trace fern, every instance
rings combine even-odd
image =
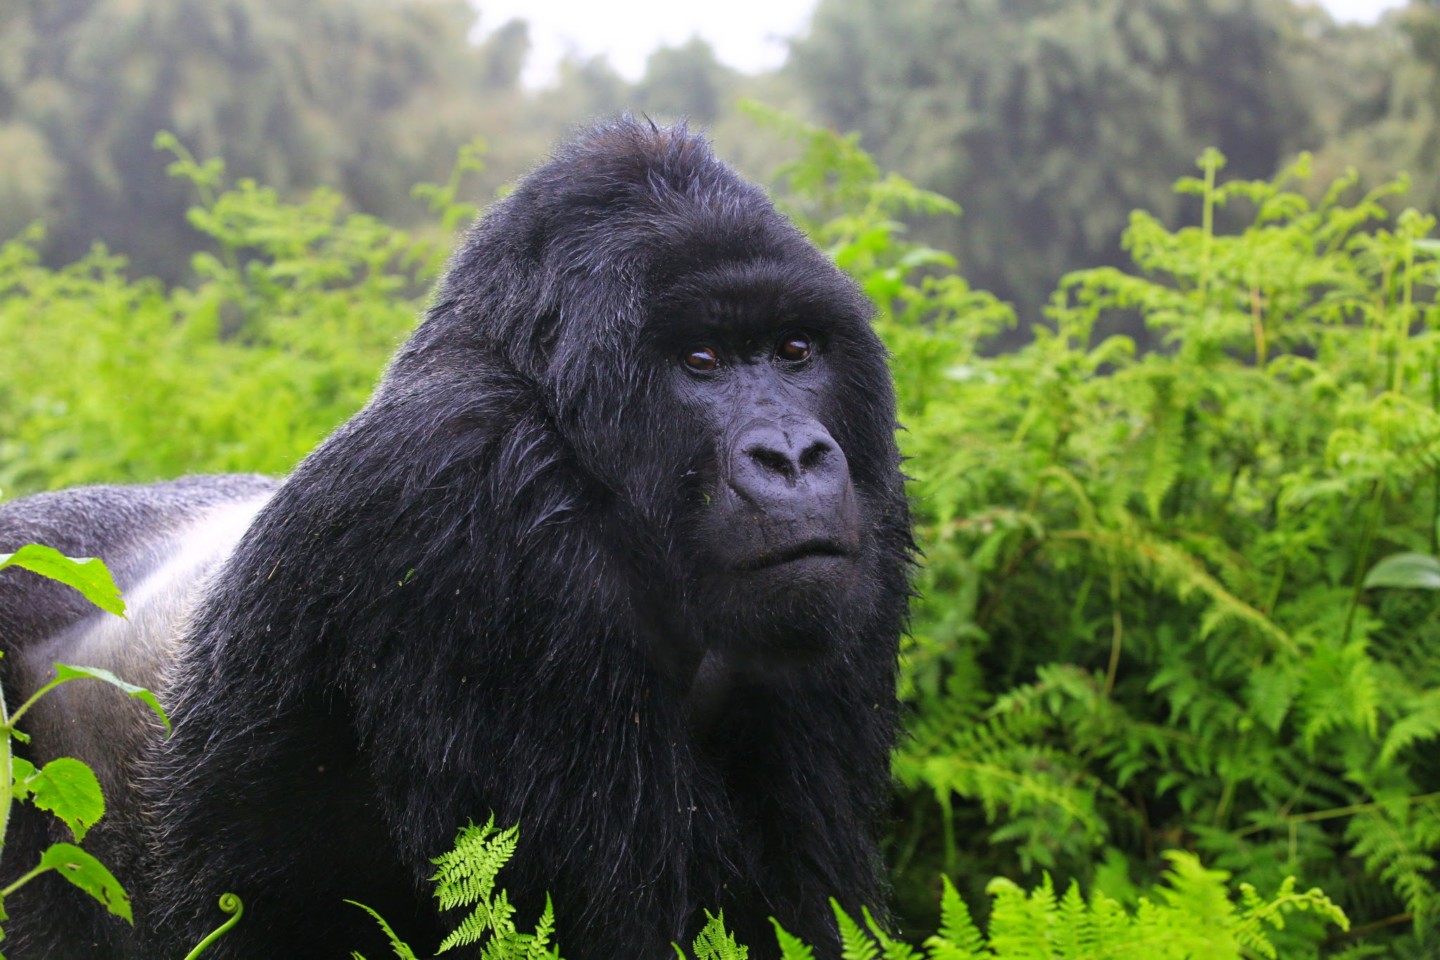
[[[389,941],[390,945],[398,960],[418,960],[415,953],[405,942],[401,940],[385,919],[373,909],[366,905],[355,901],[347,900],[346,902],[355,905],[370,915],[377,923]],[[352,951],[352,957],[356,960],[366,960],[361,954]]]
[[[746,960],[749,948],[739,945],[725,927],[723,920],[723,910],[719,915],[706,912],[707,922],[698,935],[692,945],[693,960]],[[787,934],[788,939],[792,942],[792,950],[808,950],[802,943]],[[678,960],[689,960],[678,945],[674,947]],[[795,955],[803,957],[803,952]]]
[[[983,934],[973,921],[967,905],[948,877],[942,877],[941,920],[939,931],[925,942],[931,960],[993,960],[993,955],[985,946]]]
[[[549,898],[532,934],[519,931],[514,920],[516,912],[505,890],[496,890],[497,874],[513,856],[518,840],[518,827],[496,830],[493,813],[483,826],[469,825],[459,830],[453,849],[432,860],[439,867],[432,879],[436,884],[436,897],[442,910],[470,907],[470,912],[440,944],[438,954],[460,946],[479,944],[481,960],[560,960],[559,947],[552,944],[555,928],[553,909]],[[412,949],[397,937],[383,918],[370,907],[356,903],[380,924],[399,960],[416,960]],[[732,960],[727,956],[714,960]]]
[[[1192,854],[1176,851],[1166,855],[1172,867],[1154,898],[1142,898],[1132,912],[1098,891],[1087,900],[1073,882],[1059,898],[1049,877],[1028,892],[1007,879],[996,879],[987,887],[991,902],[988,939],[971,920],[968,908],[947,880],[942,897],[945,923],[919,950],[890,937],[866,911],[860,923],[832,902],[842,943],[841,960],[1159,960],[1249,960],[1254,957],[1279,957],[1269,932],[1283,929],[1287,920],[1306,913],[1347,930],[1346,915],[1319,890],[1297,892],[1295,880],[1288,877],[1271,897],[1261,897],[1252,886],[1241,884],[1237,903],[1228,890],[1229,873],[1204,868]],[[811,951],[776,925],[784,960],[808,960]],[[697,939],[695,960],[728,960],[731,954],[716,952],[701,955]],[[714,917],[705,935],[715,943],[728,943],[714,927]],[[1324,938],[1324,929],[1314,929],[1313,940]]]

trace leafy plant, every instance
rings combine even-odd
[[[493,815],[482,827],[471,824],[460,830],[453,849],[433,860],[439,869],[431,879],[436,883],[436,896],[441,910],[470,908],[469,912],[439,946],[437,953],[444,953],[456,947],[479,944],[479,956],[487,960],[560,960],[558,948],[551,943],[555,932],[554,916],[549,900],[532,933],[520,932],[515,922],[516,909],[510,904],[506,890],[496,890],[496,874],[512,858],[518,839],[518,827],[496,830]],[[372,916],[388,937],[399,960],[418,960],[414,952],[376,911],[363,904],[349,901]]]
[[[59,686],[76,679],[94,679],[109,683],[149,706],[169,730],[169,722],[158,702],[149,691],[124,682],[106,670],[55,664],[56,676],[11,713],[0,695],[0,847],[3,843],[13,803],[27,801],[59,818],[70,831],[76,843],[54,843],[43,852],[37,864],[0,890],[0,920],[4,919],[3,900],[42,874],[53,871],[92,897],[113,914],[132,921],[131,904],[124,889],[104,865],[78,845],[91,827],[103,816],[105,806],[99,782],[88,765],[72,757],[57,757],[39,768],[12,753],[12,741],[28,742],[28,737],[15,725],[42,696]],[[0,557],[0,570],[10,567],[25,569],[73,587],[99,608],[123,616],[124,604],[108,571],[100,560],[74,561],[47,547],[32,544]]]
[[[1028,346],[1002,356],[985,355],[1005,311],[937,270],[945,262],[905,241],[890,212],[930,201],[850,155],[788,182],[844,199],[855,215],[830,221],[835,254],[882,307],[878,325],[892,348],[925,563],[907,659],[906,694],[914,713],[894,769],[908,796],[896,847],[903,911],[924,924],[927,882],[909,879],[936,869],[954,876],[1052,873],[1085,880],[1127,904],[1156,879],[1162,851],[1189,848],[1255,886],[1272,887],[1289,873],[1317,881],[1368,923],[1360,941],[1427,957],[1437,942],[1440,775],[1431,745],[1440,732],[1440,611],[1427,595],[1377,590],[1376,559],[1398,551],[1434,555],[1440,506],[1440,250],[1433,218],[1410,210],[1391,222],[1381,202],[1398,184],[1348,203],[1343,179],[1314,204],[1289,185],[1307,174],[1305,159],[1273,181],[1220,183],[1223,158],[1211,151],[1178,189],[1199,199],[1203,222],[1173,232],[1145,213],[1134,214],[1124,240],[1137,268],[1085,270],[1067,277]],[[1143,321],[1162,348],[1141,354],[1129,337],[1103,333],[1120,316]],[[1215,229],[1218,209],[1250,208],[1253,223],[1229,236]],[[1280,934],[1279,949],[1315,955],[1303,921]],[[854,142],[815,132],[827,151],[854,154]]]
[[[987,931],[976,924],[967,905],[949,881],[944,881],[939,930],[918,950],[891,938],[867,913],[859,924],[835,906],[844,946],[842,960],[1100,960],[1106,958],[1145,960],[1241,960],[1252,957],[1280,957],[1269,932],[1283,928],[1291,915],[1309,913],[1346,929],[1349,925],[1342,911],[1317,889],[1298,893],[1293,876],[1283,881],[1273,896],[1265,899],[1252,886],[1241,884],[1238,905],[1227,888],[1228,873],[1203,868],[1193,855],[1175,851],[1167,857],[1170,867],[1154,897],[1141,898],[1133,911],[1098,891],[1087,900],[1074,882],[1059,896],[1048,874],[1030,893],[1003,877],[990,882],[986,890],[992,901]],[[803,960],[807,955],[786,944],[784,960]]]
[[[196,161],[175,138],[162,134],[156,143],[175,157],[169,170],[194,188],[200,203],[189,213],[192,225],[216,243],[219,252],[193,255],[194,285],[167,289],[154,280],[129,280],[125,262],[100,247],[63,270],[40,267],[38,227],[0,246],[0,437],[0,485],[19,492],[91,482],[143,481],[195,472],[286,471],[367,398],[383,365],[423,308],[424,290],[443,262],[449,233],[419,239],[369,217],[346,212],[346,201],[332,191],[316,191],[297,203],[284,202],[274,190],[245,179],[226,190],[224,165],[218,160]],[[476,147],[463,156],[452,181],[425,194],[435,210],[450,223],[467,209],[456,197],[458,177],[479,165]]]
[[[57,757],[38,769],[27,760],[13,756],[13,741],[28,742],[30,738],[15,726],[27,711],[46,694],[69,681],[89,678],[107,683],[146,705],[159,718],[167,734],[172,730],[167,714],[151,691],[123,681],[106,669],[55,664],[56,676],[11,713],[0,694],[0,850],[3,846],[13,804],[26,800],[64,822],[77,843],[55,843],[48,847],[34,867],[0,890],[0,923],[6,919],[3,900],[37,877],[52,870],[99,902],[112,913],[133,923],[130,900],[124,888],[101,862],[78,845],[90,828],[104,815],[105,807],[102,789],[91,767],[74,757]],[[90,602],[104,611],[123,617],[126,608],[108,568],[98,558],[72,559],[45,545],[29,544],[10,554],[0,555],[0,570],[10,567],[25,569],[76,589]],[[244,908],[237,896],[229,892],[219,899],[220,910],[232,916],[188,954],[185,960],[193,960],[239,920]]]
[[[841,960],[1211,960],[1243,960],[1280,957],[1270,935],[1301,914],[1348,929],[1346,915],[1319,890],[1298,891],[1294,877],[1286,878],[1268,899],[1247,884],[1240,885],[1238,899],[1228,890],[1229,873],[1204,868],[1192,854],[1172,851],[1163,885],[1131,909],[1097,891],[1087,900],[1073,881],[1061,896],[1047,874],[1030,893],[1005,878],[993,880],[986,889],[991,902],[988,931],[975,922],[965,901],[948,880],[943,880],[940,929],[918,949],[891,935],[866,910],[858,921],[831,901],[842,942]],[[440,946],[441,954],[458,945],[478,944],[484,960],[560,960],[558,948],[550,944],[555,922],[549,901],[532,935],[520,933],[513,922],[514,911],[504,890],[496,891],[496,876],[516,850],[518,828],[496,831],[493,817],[482,828],[471,825],[461,830],[453,850],[434,860],[440,868],[434,878],[442,910],[468,905],[473,911]],[[688,952],[675,945],[677,960],[746,960],[750,951],[726,930],[722,914],[710,916]],[[814,950],[774,923],[782,960],[815,960]],[[416,960],[415,954],[372,909],[358,904],[377,919],[400,960]]]

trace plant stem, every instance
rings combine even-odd
[[[3,858],[4,847],[13,800],[13,745],[11,723],[2,691],[0,691],[0,858]]]

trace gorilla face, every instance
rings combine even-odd
[[[810,661],[830,653],[840,620],[869,606],[874,544],[868,542],[876,495],[852,469],[850,452],[861,444],[841,399],[845,385],[877,348],[863,312],[829,265],[762,260],[718,265],[677,284],[651,330],[653,362],[660,366],[673,422],[685,425],[688,441],[670,441],[690,455],[674,467],[684,489],[677,495],[679,555],[688,562],[680,589],[687,624],[705,624],[705,651],[723,651],[735,665],[765,666]],[[661,462],[671,460],[658,449],[651,455]]]

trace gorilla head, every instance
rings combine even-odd
[[[868,325],[870,307],[838,270],[774,209],[761,191],[737,179],[698,139],[626,123],[599,131],[562,152],[483,221],[457,259],[432,318],[395,369],[463,348],[452,324],[462,323],[536,383],[573,458],[598,487],[634,575],[626,589],[644,584],[652,618],[665,625],[663,657],[691,665],[706,652],[723,656],[739,667],[821,655],[837,641],[836,622],[891,594],[896,584],[878,566],[895,566],[896,534],[906,523],[893,439],[893,401],[882,349]]]
[[[826,951],[838,944],[826,903],[883,905],[876,836],[895,728],[895,663],[912,549],[885,358],[858,290],[771,205],[688,132],[625,121],[596,129],[561,151],[482,218],[454,258],[427,318],[394,360],[372,401],[276,487],[214,479],[36,497],[0,509],[0,550],[43,529],[58,546],[104,556],[132,592],[175,570],[156,559],[186,551],[195,598],[131,620],[148,624],[149,677],[170,707],[176,735],[163,743],[133,724],[123,759],[102,772],[119,808],[109,832],[93,833],[135,894],[137,932],[35,925],[55,943],[105,943],[114,957],[181,952],[211,925],[214,896],[231,888],[247,900],[246,920],[213,949],[218,957],[319,956],[364,944],[369,922],[343,898],[372,904],[401,931],[440,932],[427,887],[428,858],[447,848],[459,824],[488,815],[523,826],[520,850],[502,878],[519,904],[534,909],[552,891],[568,958],[662,957],[719,909],[758,959],[775,955],[767,915]],[[48,619],[13,639],[47,658],[118,664],[126,630],[95,628],[62,603],[42,602]],[[89,701],[55,706],[42,752],[64,752],[69,721],[95,722]],[[128,523],[93,523],[95,504],[121,504]],[[244,536],[217,539],[221,509]]]

